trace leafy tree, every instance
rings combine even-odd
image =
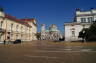
[[[88,30],[90,29],[86,28],[83,28],[82,31],[79,32],[79,36],[77,37],[84,39],[82,40],[86,40],[86,39],[88,35]]]
[[[93,22],[89,28],[87,28],[81,29],[83,30],[79,32],[79,36],[78,37],[86,40],[87,41],[96,41],[96,22]]]
[[[96,22],[94,21],[90,27],[89,27],[87,40],[90,41],[96,41]]]
[[[36,33],[36,36],[38,40],[40,39],[41,35],[41,33]]]

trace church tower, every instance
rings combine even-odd
[[[41,32],[45,32],[46,28],[45,30],[45,24],[42,24],[41,27]]]
[[[41,27],[41,40],[44,40],[45,38],[46,33],[44,32],[46,32],[45,25],[46,24],[42,24]]]

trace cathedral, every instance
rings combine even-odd
[[[45,25],[46,24],[42,24],[41,27],[41,40],[60,40],[58,39],[62,38],[62,36],[59,30],[58,30],[56,25],[54,24],[51,25],[48,30],[46,30]]]

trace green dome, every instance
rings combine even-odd
[[[49,31],[59,31],[57,29],[53,28]]]
[[[46,30],[46,32],[49,32],[49,30]]]

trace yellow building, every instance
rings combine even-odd
[[[30,19],[17,19],[17,18],[5,13],[5,12],[0,9],[0,41],[5,41],[3,40],[9,41],[13,41],[17,39],[21,39],[23,41],[29,41],[36,40],[37,27],[36,20],[34,18]]]

